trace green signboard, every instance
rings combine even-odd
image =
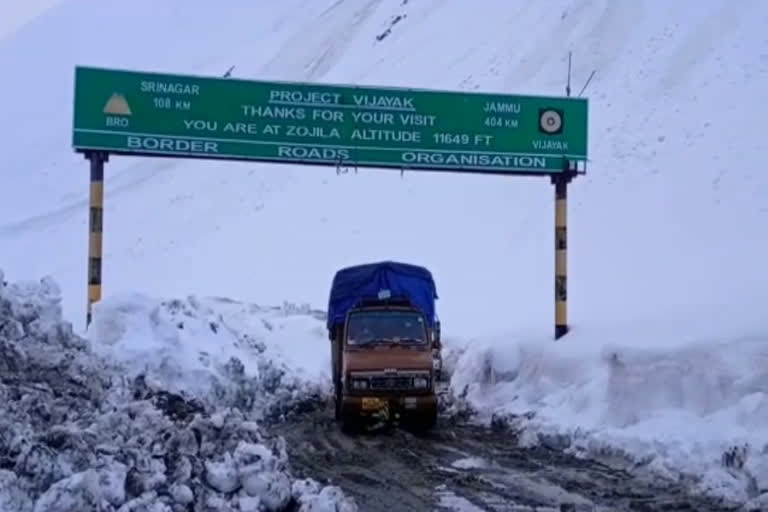
[[[248,160],[405,169],[424,169],[517,174],[556,174],[564,171],[566,161],[587,161],[587,100],[582,98],[546,97],[279,82],[251,81],[229,78],[210,78],[80,67],[76,68],[73,145],[76,150]]]

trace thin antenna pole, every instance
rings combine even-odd
[[[596,70],[593,70],[585,84],[579,94],[579,98],[581,96],[586,89],[596,72]]]
[[[568,58],[568,70],[567,79],[566,94],[570,97],[571,88],[570,83],[571,85],[571,63],[572,53],[573,52],[569,51]]]

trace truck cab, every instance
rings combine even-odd
[[[433,427],[437,419],[437,398],[435,386],[438,373],[435,362],[436,334],[432,300],[437,296],[431,289],[431,278],[423,267],[416,267],[421,277],[429,276],[424,282],[412,281],[405,288],[398,286],[405,278],[397,272],[414,268],[384,263],[365,269],[371,271],[378,289],[367,287],[368,279],[362,279],[352,288],[342,286],[350,272],[347,268],[332,290],[346,292],[333,294],[336,300],[329,309],[329,331],[334,389],[335,414],[344,431],[357,431],[366,423],[393,423],[404,424],[416,430],[425,430]],[[353,291],[351,300],[339,301],[339,296]],[[422,299],[430,297],[425,308]],[[382,274],[389,279],[380,279]],[[419,295],[426,289],[428,293]]]

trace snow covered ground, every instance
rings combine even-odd
[[[312,323],[291,318],[309,315],[296,309],[259,311],[249,308],[251,319],[261,318],[262,327],[241,331],[194,300],[162,303],[136,297],[102,305],[89,340],[79,337],[61,317],[61,295],[53,279],[5,284],[0,272],[0,510],[8,512],[66,512],[78,510],[171,512],[190,509],[251,511],[354,512],[357,507],[340,489],[291,476],[283,439],[263,433],[261,422],[287,413],[325,391],[308,389],[314,385],[280,362],[279,344],[286,336],[316,342],[305,327]]]
[[[768,274],[761,271],[768,256],[768,175],[760,169],[768,147],[761,128],[767,113],[762,97],[768,88],[768,6],[760,0],[683,2],[554,0],[538,3],[504,0],[420,2],[348,1],[231,1],[225,11],[204,3],[134,1],[129,10],[116,1],[62,0],[8,22],[0,41],[0,83],[0,110],[7,121],[0,127],[0,264],[10,276],[29,279],[52,274],[62,288],[64,314],[80,332],[84,318],[87,229],[87,164],[69,149],[73,67],[77,64],[219,75],[235,64],[234,76],[562,95],[568,51],[574,50],[573,87],[577,94],[593,69],[597,73],[584,94],[590,98],[590,168],[571,187],[569,218],[569,315],[575,330],[560,343],[552,344],[552,187],[544,180],[367,171],[337,175],[336,170],[270,165],[113,158],[106,169],[104,305],[89,338],[124,364],[153,364],[152,376],[168,386],[179,386],[185,370],[201,376],[219,371],[199,357],[202,350],[226,359],[247,344],[229,331],[214,331],[201,320],[175,331],[172,324],[187,311],[257,337],[288,367],[301,369],[300,382],[321,378],[327,346],[309,322],[279,311],[249,313],[247,303],[281,304],[286,300],[324,310],[332,272],[346,264],[389,258],[425,264],[436,272],[444,332],[456,349],[454,390],[464,390],[481,413],[535,411],[527,432],[564,433],[573,449],[593,453],[620,449],[662,471],[703,470],[702,488],[743,498],[767,491],[768,394],[764,345],[768,334]],[[744,467],[722,468],[722,452],[749,441]],[[180,351],[192,366],[182,368],[180,358],[148,359],[140,343]],[[234,297],[242,304],[185,299],[160,306],[161,297]],[[261,372],[258,355],[238,355],[247,371]],[[286,325],[284,338],[259,323]],[[8,1],[0,7],[0,20],[12,20]]]
[[[519,432],[521,443],[544,443],[588,457],[595,457],[639,471],[652,470],[674,477],[681,474],[701,491],[743,503],[756,498],[768,488],[768,338],[763,330],[744,330],[741,336],[725,338],[692,321],[690,329],[680,330],[671,325],[664,334],[655,329],[629,326],[623,335],[597,329],[573,333],[567,343],[547,344],[547,333],[511,332],[497,338],[480,339],[453,346],[451,392],[462,397],[475,409],[477,422],[503,421]]]

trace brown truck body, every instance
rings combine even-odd
[[[436,423],[438,406],[435,388],[435,333],[430,329],[421,311],[408,303],[371,303],[351,309],[343,326],[330,335],[334,386],[336,416],[345,431],[355,432],[367,424],[382,422],[404,424],[416,430],[430,429]],[[368,338],[356,340],[353,330],[358,327],[368,331]]]

